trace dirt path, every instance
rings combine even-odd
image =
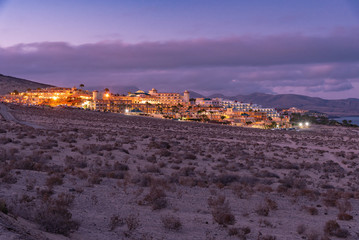
[[[6,121],[14,122],[20,124],[24,125],[37,129],[45,129],[45,127],[40,126],[33,123],[31,123],[24,121],[20,121],[15,118],[9,111],[7,106],[1,103],[0,104],[0,113]]]

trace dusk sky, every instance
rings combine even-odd
[[[344,98],[359,98],[359,0],[250,0],[246,1],[190,0],[173,1],[167,0],[75,0],[71,1],[57,0],[0,0],[0,73],[56,85],[69,87],[83,83],[87,86],[136,86],[144,90],[154,87],[162,91],[182,91],[186,89],[205,94],[220,93],[228,95],[246,94],[255,92],[274,93],[294,93],[331,99]]]

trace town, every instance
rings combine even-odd
[[[246,103],[219,98],[191,98],[189,90],[184,91],[183,94],[178,93],[160,92],[153,88],[147,92],[140,90],[133,93],[130,92],[126,95],[114,94],[107,88],[102,91],[89,91],[83,89],[83,84],[78,88],[67,88],[53,87],[33,90],[29,89],[23,93],[16,90],[0,97],[0,101],[8,103],[12,103],[24,105],[32,105],[58,107],[71,107],[104,112],[109,112],[120,113],[128,115],[137,115],[180,120],[185,121],[192,121],[227,124],[236,126],[268,129],[272,128],[276,129],[291,128],[290,117],[291,113],[301,113],[303,110],[293,108],[283,110],[280,112],[273,108],[266,108],[253,103]]]

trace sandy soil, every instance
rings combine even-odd
[[[266,239],[359,239],[359,130],[337,127],[314,126],[306,131],[271,131],[207,124],[183,122],[68,109],[44,109],[32,107],[11,106],[10,113],[18,120],[32,123],[46,129],[36,129],[0,118],[0,212],[6,203],[7,215],[0,215],[0,239],[30,239],[22,231],[32,232],[50,239]],[[6,221],[13,226],[18,223],[17,232],[8,230]]]

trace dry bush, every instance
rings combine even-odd
[[[38,197],[43,201],[44,201],[44,202],[49,200],[54,193],[54,191],[50,188],[38,188],[36,189]]]
[[[311,240],[318,240],[320,239],[320,235],[317,231],[313,230],[310,230],[309,232],[305,234],[306,239]]]
[[[52,139],[46,139],[39,143],[40,148],[44,150],[48,150],[53,148],[58,147],[58,142],[56,140]]]
[[[137,175],[133,177],[132,176],[131,182],[138,185],[142,187],[147,187],[151,186],[151,185],[153,181],[152,177],[149,175],[144,174],[141,174]]]
[[[191,153],[186,153],[183,157],[185,158],[183,159],[191,160],[195,160],[197,158],[196,155],[195,155]]]
[[[337,206],[337,202],[341,197],[341,192],[330,189],[324,194],[324,198],[322,200],[325,206],[330,207],[335,207]]]
[[[182,224],[180,218],[177,217],[172,215],[165,215],[167,216],[162,216],[161,219],[163,225],[166,229],[178,231],[182,228]]]
[[[97,173],[93,173],[88,179],[88,183],[93,184],[99,184],[103,181],[102,180],[101,176]]]
[[[214,183],[219,183],[225,186],[227,186],[232,183],[234,182],[238,182],[239,181],[239,177],[237,175],[227,174],[223,174],[219,176],[214,179]]]
[[[153,210],[157,210],[162,209],[167,207],[168,203],[166,198],[166,194],[164,190],[160,188],[156,187],[151,187],[150,192],[145,196],[143,200],[145,205],[151,205]]]
[[[117,162],[116,161],[113,165],[113,170],[120,171],[128,171],[129,169],[128,165]]]
[[[60,193],[59,195],[58,193],[57,199],[54,200],[54,204],[58,206],[68,207],[73,203],[75,196],[71,194],[67,193]]]
[[[243,227],[241,228],[229,228],[228,231],[228,235],[231,236],[236,236],[240,239],[243,240],[247,239],[247,235],[251,232],[251,229],[248,227]]]
[[[62,185],[63,183],[63,176],[57,175],[53,175],[55,176],[52,176],[46,179],[46,187],[47,185],[50,189],[51,188],[56,185]]]
[[[291,188],[298,189],[305,189],[306,187],[306,180],[300,177],[296,174],[291,173],[291,175],[280,180],[278,181],[282,184],[278,187],[289,189],[293,189]]]
[[[32,170],[37,171],[42,171],[44,168],[45,167],[44,164],[37,162],[34,161],[29,158],[25,158],[25,159],[14,162],[13,167],[16,169]]]
[[[315,207],[305,207],[305,210],[311,215],[318,215],[318,213],[319,213],[317,208]]]
[[[260,235],[262,234],[258,235],[258,236],[257,240],[275,240],[278,239],[274,236],[270,235]]]
[[[157,154],[162,157],[168,157],[172,155],[172,153],[166,149],[162,149],[158,151]]]
[[[87,179],[88,177],[88,173],[84,172],[86,171],[78,170],[74,170],[76,171],[72,171],[71,174],[78,177],[80,179]]]
[[[345,229],[340,228],[340,226],[335,220],[331,220],[327,222],[326,223],[324,227],[324,233],[329,235],[331,236],[335,236],[341,238],[345,238],[349,236],[349,232]]]
[[[67,168],[73,169],[77,168],[81,168],[82,169],[87,167],[87,163],[88,159],[84,157],[77,157],[75,158],[71,156],[66,156],[64,161]]]
[[[142,171],[144,173],[161,173],[161,171],[159,167],[153,164],[154,165],[146,165]]]
[[[340,213],[347,213],[345,212],[350,211],[352,210],[352,206],[350,202],[347,200],[338,200],[337,202],[336,200],[336,205]]]
[[[274,200],[267,198],[263,202],[256,207],[256,213],[261,216],[268,216],[271,209],[272,210],[277,210],[278,208],[277,204]]]
[[[70,233],[78,229],[79,223],[73,220],[72,219],[72,215],[65,205],[61,205],[63,201],[58,202],[55,200],[50,201],[46,202],[42,207],[37,210],[35,218],[36,222],[40,224],[41,228],[48,232],[60,234],[67,236]]]
[[[229,202],[225,200],[225,196],[221,195],[222,196],[214,197],[210,197],[208,200],[208,205],[211,207],[212,211],[212,215],[214,219],[218,224],[226,226],[227,225],[233,225],[235,222],[235,216],[233,215],[229,206]]]
[[[124,219],[119,217],[119,215],[115,215],[115,214],[111,217],[109,225],[110,229],[110,231],[112,231],[119,226],[121,226],[125,224],[125,220]]]
[[[3,199],[0,199],[0,212],[1,212],[5,214],[9,213],[8,212],[8,209],[6,203]]]
[[[17,178],[11,173],[13,172],[6,171],[2,171],[4,172],[0,173],[0,178],[2,178],[2,182],[4,183],[11,184],[15,184],[17,182]]]
[[[265,205],[258,205],[255,210],[256,213],[261,216],[268,216],[270,211],[270,209]]]
[[[128,230],[128,232],[132,232],[136,230],[140,225],[140,221],[138,215],[131,214],[130,216],[129,214],[129,216],[125,218],[125,222]]]
[[[338,215],[338,219],[340,220],[349,221],[353,219],[353,216],[349,214],[345,213],[339,213]]]
[[[301,235],[301,234],[305,233],[306,229],[306,226],[303,224],[301,224],[297,226],[297,233]]]
[[[261,227],[265,227],[276,228],[276,226],[271,223],[271,222],[266,219],[260,219],[259,222],[259,226]]]

